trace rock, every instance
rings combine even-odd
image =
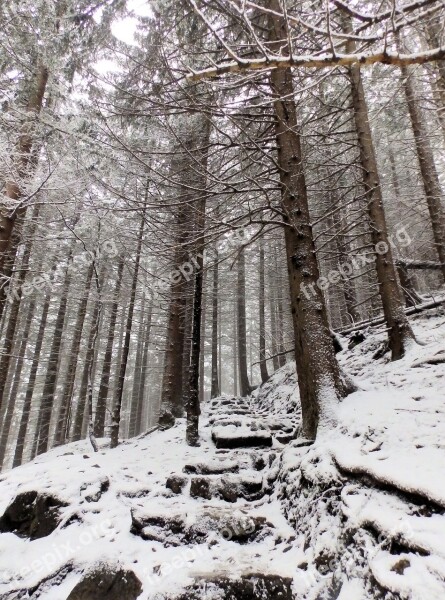
[[[166,488],[171,490],[176,494],[180,494],[183,490],[187,484],[188,480],[187,478],[179,475],[173,475],[168,477],[166,483]]]
[[[239,464],[233,461],[226,461],[221,460],[217,461],[213,461],[208,463],[204,463],[188,464],[183,467],[183,472],[188,474],[207,475],[214,475],[228,473],[237,473],[239,470]]]
[[[186,526],[182,518],[178,515],[146,515],[142,512],[135,511],[131,511],[132,524],[129,532],[138,536],[145,540],[161,542],[166,546],[178,546],[185,541]]]
[[[203,498],[209,500],[212,498],[211,482],[208,478],[204,477],[193,477],[191,481],[190,491],[190,495],[195,498]]]
[[[267,447],[271,447],[273,442],[271,432],[267,430],[260,430],[254,431],[245,427],[237,427],[230,425],[232,426],[218,426],[213,428],[212,433],[212,439],[217,448],[231,449],[238,448]]]
[[[99,482],[99,485],[97,491],[89,494],[85,496],[85,500],[90,503],[93,502],[98,502],[104,493],[109,490],[110,483],[109,479],[106,477]],[[86,487],[82,489],[87,489]]]
[[[108,566],[103,566],[92,571],[86,574],[83,578],[74,588],[68,596],[67,600],[136,600],[142,592],[142,584],[133,571],[125,570],[121,568],[112,569]]]
[[[366,338],[363,332],[361,331],[357,331],[352,334],[349,339],[348,344],[348,349],[350,350],[352,349],[356,346],[364,342]]]
[[[283,577],[276,575],[250,574],[237,579],[231,579],[224,577],[210,578],[197,581],[187,589],[185,593],[175,597],[175,600],[201,600],[204,598],[218,598],[218,600],[293,600],[292,587],[292,579]]]
[[[19,494],[8,507],[3,515],[0,519],[0,533],[9,532],[16,534],[18,537],[28,538],[32,540],[48,536],[57,528],[61,520],[61,516],[60,509],[68,505],[54,496],[39,493],[35,491],[30,491]]]

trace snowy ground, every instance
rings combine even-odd
[[[252,572],[274,574],[293,578],[294,598],[356,600],[371,598],[405,598],[411,600],[443,600],[445,596],[445,364],[437,361],[445,351],[445,312],[436,310],[412,319],[415,332],[424,345],[414,346],[403,360],[391,364],[386,357],[373,361],[372,356],[385,336],[372,330],[363,344],[339,354],[342,364],[361,389],[342,402],[337,411],[338,427],[320,435],[313,447],[299,446],[298,439],[282,446],[274,436],[273,447],[256,451],[251,449],[217,450],[211,438],[212,422],[216,431],[224,425],[232,431],[235,418],[244,432],[253,420],[270,428],[286,425],[287,412],[296,409],[296,384],[291,365],[284,366],[256,396],[247,414],[229,415],[221,405],[217,417],[207,407],[202,420],[202,447],[189,449],[184,443],[184,422],[165,432],[158,431],[96,454],[84,442],[62,447],[2,476],[0,483],[0,516],[19,492],[34,490],[50,493],[66,502],[62,522],[50,536],[30,541],[9,533],[0,534],[0,599],[39,598],[43,600],[64,600],[82,576],[82,571],[102,562],[133,570],[144,586],[140,598],[173,597],[197,578],[211,575],[235,578]],[[228,468],[236,462],[244,479],[263,480],[268,492],[256,500],[239,499],[231,504],[219,497],[191,498],[188,486],[178,495],[165,487],[168,476],[182,473],[185,464],[204,462],[210,466],[223,460]],[[190,539],[166,535],[155,542],[131,533],[132,515],[183,523]],[[219,531],[215,521],[231,524],[256,519],[267,525],[250,543],[240,543]],[[50,577],[35,596],[12,590],[31,590]],[[252,459],[265,457],[266,468],[252,468]],[[51,578],[67,564],[71,568],[55,582]],[[198,531],[199,543],[189,535]]]

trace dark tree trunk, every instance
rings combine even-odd
[[[68,437],[69,427],[69,420],[71,415],[72,399],[76,375],[76,369],[79,356],[79,352],[87,309],[89,294],[94,271],[94,263],[92,263],[88,269],[82,298],[78,309],[77,318],[75,323],[68,364],[64,386],[61,395],[61,403],[56,428],[54,445],[57,446],[65,443]]]
[[[46,294],[41,314],[40,322],[38,331],[32,360],[30,370],[22,411],[13,462],[13,467],[21,465],[23,460],[23,455],[26,438],[26,434],[29,422],[32,400],[42,348],[49,310],[51,297],[51,293],[49,290]],[[38,428],[35,435],[35,441],[37,438]],[[52,271],[52,276],[54,275],[55,265]]]
[[[71,264],[72,252],[70,252],[64,282],[60,294],[60,304],[57,314],[46,374],[41,400],[39,415],[39,425],[36,437],[38,436],[37,454],[39,455],[47,451],[50,446],[50,425],[54,402],[60,359],[60,353],[63,340],[63,333],[64,327],[72,275]]]
[[[407,67],[401,67],[404,89],[413,131],[424,191],[426,199],[432,227],[433,237],[437,254],[442,265],[442,277],[445,282],[445,217],[441,199],[442,192],[431,146],[428,139],[429,133],[426,128],[424,122],[415,94],[412,77]]]
[[[135,434],[137,435],[141,433],[143,429],[143,424],[142,420],[145,398],[146,382],[148,375],[149,364],[148,366],[149,354],[148,356],[150,341],[153,310],[153,305],[151,302],[148,312],[143,341],[143,350],[141,366],[141,372],[138,396],[138,402],[136,418]]]
[[[265,383],[269,378],[267,369],[266,354],[266,337],[265,314],[265,266],[264,243],[262,238],[260,239],[259,256],[259,343],[260,365],[260,371],[262,383]]]
[[[377,276],[385,321],[388,329],[389,343],[393,361],[402,358],[405,353],[407,345],[415,339],[404,309],[404,304],[397,278],[396,269],[389,240],[377,163],[370,125],[368,110],[361,75],[361,69],[358,63],[348,69],[351,86],[352,106],[360,151],[360,158],[364,176],[363,182],[366,194],[367,205],[371,228],[371,235],[375,257]],[[355,48],[354,42],[349,41],[347,52],[353,52]],[[350,30],[350,22],[345,18],[345,27],[346,31]]]
[[[121,253],[119,260],[113,300],[110,311],[110,319],[108,329],[108,334],[103,363],[95,414],[94,429],[95,436],[100,438],[104,436],[105,419],[108,396],[109,396],[110,380],[114,341],[120,294],[122,283],[124,264],[124,258]]]
[[[315,439],[319,422],[326,423],[333,419],[334,404],[347,394],[335,355],[328,323],[326,305],[321,291],[317,284],[319,273],[309,212],[307,188],[304,173],[291,68],[273,69],[270,75],[274,104],[281,188],[281,204],[284,215],[285,238],[295,341],[295,355],[303,418],[302,433],[308,439]],[[288,49],[283,41],[288,39],[285,20],[273,15],[270,19],[270,40],[275,50],[287,53]],[[279,13],[281,9],[278,0],[271,0],[268,7]]]
[[[211,399],[220,396],[220,390],[218,372],[218,270],[219,272],[218,263],[219,257],[217,248],[215,248],[215,261],[213,269],[212,307],[212,327],[211,350]]]
[[[237,312],[238,352],[238,364],[240,387],[240,393],[243,397],[247,396],[251,393],[252,389],[250,385],[248,374],[247,359],[247,345],[246,322],[246,302],[245,279],[245,259],[244,248],[239,253],[238,261],[237,294]]]
[[[134,368],[134,372],[130,406],[129,423],[128,437],[134,437],[138,428],[137,423],[139,413],[140,397],[140,391],[142,375],[143,346],[144,344],[145,320],[145,295],[142,300],[140,314],[140,319],[136,344],[136,354]]]
[[[132,325],[139,271],[145,222],[145,209],[141,219],[138,237],[135,264],[131,289],[129,305],[121,363],[119,367],[119,376],[114,403],[112,417],[110,447],[112,448],[117,447],[119,440],[119,429],[121,417],[122,399],[130,345]]]
[[[25,122],[19,139],[17,151],[19,158],[19,163],[17,166],[18,178],[15,180],[10,180],[6,182],[5,191],[5,195],[8,200],[14,202],[19,201],[23,194],[23,182],[27,176],[32,157],[32,152],[34,141],[34,133],[33,128],[30,124]],[[13,231],[18,221],[23,218],[26,208],[22,207],[12,213],[3,207],[0,211],[0,276],[8,276],[7,270],[11,267],[4,261],[8,256],[14,263],[15,252],[8,252],[13,242]],[[33,119],[40,113],[48,80],[48,69],[44,66],[40,64],[35,74],[27,104],[26,111]]]

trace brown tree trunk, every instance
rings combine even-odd
[[[78,309],[77,318],[74,327],[74,331],[69,356],[69,360],[63,389],[61,395],[61,400],[55,435],[54,445],[58,446],[65,443],[68,437],[69,428],[68,426],[71,413],[72,398],[76,375],[76,369],[79,356],[79,352],[87,309],[89,294],[94,271],[94,263],[92,263],[88,269],[82,298]]]
[[[185,310],[185,280],[181,273],[171,286],[167,326],[167,334],[165,352],[159,423],[161,428],[168,428],[173,426],[176,417],[182,417],[184,413],[182,372],[183,366],[184,339],[183,318]],[[187,261],[187,256],[183,248],[184,236],[183,231],[186,225],[186,218],[188,211],[185,206],[180,206],[177,219],[178,239],[175,252],[174,263],[176,270]]]
[[[138,428],[137,423],[139,411],[140,399],[140,391],[142,375],[143,345],[144,347],[145,317],[145,296],[143,296],[141,304],[139,328],[138,329],[136,344],[136,354],[134,368],[133,384],[132,386],[130,406],[129,422],[128,437],[134,437]]]
[[[360,159],[363,170],[363,179],[371,228],[371,234],[375,259],[379,288],[386,325],[388,330],[389,342],[393,361],[402,358],[405,353],[407,345],[415,339],[404,309],[404,304],[401,290],[397,280],[396,269],[389,240],[377,163],[370,125],[367,105],[361,75],[361,68],[358,63],[348,69],[351,86],[352,106],[360,151]],[[355,48],[354,42],[349,40],[347,51],[352,53]],[[345,18],[345,27],[346,31],[350,30],[350,22]]]
[[[112,417],[110,443],[111,448],[117,447],[119,440],[119,429],[121,417],[122,399],[130,345],[132,325],[139,271],[141,257],[145,220],[145,209],[142,215],[139,230],[132,284],[131,288],[129,306],[126,325],[124,342],[121,363],[119,367],[119,376],[114,403]]]
[[[265,383],[269,377],[267,369],[266,354],[266,337],[265,314],[265,264],[264,245],[263,238],[260,239],[259,254],[259,344],[260,366],[260,371],[262,383]]]
[[[326,305],[321,290],[317,285],[319,274],[308,204],[308,196],[304,173],[291,68],[273,69],[270,74],[274,105],[281,188],[281,204],[284,215],[285,238],[295,341],[295,354],[302,411],[302,434],[309,439],[315,438],[319,422],[325,423],[333,420],[333,406],[346,392],[335,355],[328,324]],[[289,52],[284,41],[288,39],[285,20],[273,15],[270,19],[270,40],[277,51]],[[279,0],[270,0],[268,7],[279,13],[280,9]]]
[[[70,252],[64,282],[60,294],[60,304],[57,314],[46,374],[41,400],[39,415],[39,425],[37,434],[38,438],[37,453],[39,455],[47,451],[50,446],[50,442],[49,438],[51,417],[54,405],[54,399],[56,388],[58,374],[64,327],[72,275],[71,264],[72,252]]]
[[[48,69],[41,64],[37,70],[31,89],[26,109],[28,121],[24,123],[20,136],[17,151],[18,156],[17,177],[13,180],[7,181],[5,188],[5,197],[14,207],[23,195],[23,181],[28,174],[28,168],[31,161],[34,140],[33,123],[41,110],[48,79]],[[7,276],[8,266],[5,261],[12,242],[14,228],[17,220],[23,217],[27,208],[21,207],[15,210],[8,206],[0,208],[0,276]],[[15,252],[11,253],[15,256]]]
[[[71,441],[78,441],[82,439],[83,427],[87,407],[89,411],[88,399],[89,401],[89,380],[94,364],[96,349],[97,325],[100,313],[100,299],[95,299],[86,348],[85,360],[83,368],[82,377],[78,396],[78,400],[73,421],[73,428],[71,436]]]
[[[94,429],[95,436],[100,438],[104,436],[105,420],[107,403],[109,392],[110,377],[112,361],[114,341],[120,294],[122,283],[124,264],[124,258],[122,253],[119,258],[116,283],[115,286],[113,300],[110,311],[110,319],[108,329],[108,334],[103,363],[95,414]]]
[[[219,268],[218,263],[219,257],[217,248],[215,248],[215,261],[213,269],[212,307],[212,327],[211,350],[211,399],[220,396],[220,390],[218,372],[218,274]]]
[[[145,397],[146,382],[148,375],[148,354],[151,337],[151,329],[153,313],[153,303],[151,302],[148,310],[143,339],[143,351],[141,365],[141,372],[138,396],[138,402],[136,418],[135,433],[137,436],[142,432],[143,428],[143,422],[142,422]]]
[[[439,260],[442,264],[442,276],[445,282],[445,216],[441,200],[442,192],[436,167],[433,152],[428,139],[429,134],[425,125],[415,94],[412,76],[407,67],[401,67],[403,85],[411,121],[423,185],[432,227],[434,241]]]
[[[251,393],[252,389],[249,381],[247,363],[247,345],[246,322],[246,302],[245,279],[245,258],[244,249],[240,250],[238,259],[237,282],[237,322],[238,344],[238,364],[240,387],[240,393],[243,397],[247,396]]]
[[[13,462],[13,467],[21,465],[23,460],[23,453],[26,440],[26,434],[29,422],[32,400],[37,374],[46,326],[50,304],[51,296],[51,290],[46,293],[41,315],[40,322],[35,344],[33,356],[22,411]],[[54,265],[52,272],[53,277],[56,265]],[[36,439],[38,430],[36,430],[35,439]]]
[[[27,309],[27,314],[23,329],[23,331],[20,336],[20,343],[14,375],[14,378],[9,395],[9,401],[3,425],[0,441],[0,470],[3,465],[7,447],[8,438],[16,404],[19,386],[21,379],[21,375],[24,364],[25,355],[29,337],[32,321],[35,316],[35,311],[36,301],[35,297],[30,303]]]

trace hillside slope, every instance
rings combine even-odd
[[[404,359],[395,363],[371,358],[382,342],[385,334],[370,330],[361,344],[340,354],[340,361],[361,388],[338,406],[335,428],[322,431],[312,447],[295,438],[299,423],[298,391],[292,363],[285,366],[249,399],[222,397],[203,406],[200,449],[185,446],[183,420],[169,431],[157,431],[124,443],[110,451],[104,439],[96,455],[85,441],[56,449],[26,465],[3,474],[0,487],[0,599],[84,600],[203,598],[224,600],[267,598],[286,600],[404,598],[416,600],[445,599],[445,455],[444,448],[445,316],[442,310],[413,319],[414,330],[424,345],[414,346]]]

